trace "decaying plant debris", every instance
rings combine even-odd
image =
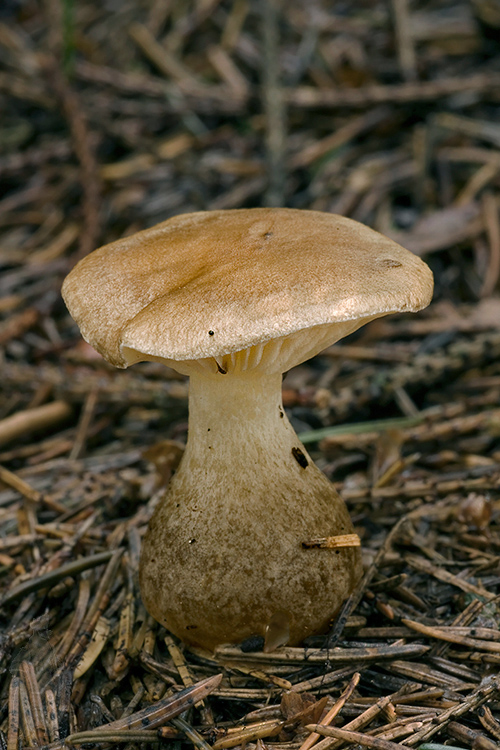
[[[6,748],[158,744],[290,750],[358,745],[375,748],[459,746],[488,750],[500,744],[499,514],[500,510],[500,210],[500,15],[496,2],[314,2],[262,3],[245,1],[66,3],[48,0],[44,4],[7,2],[0,11],[0,266],[0,532],[0,721]],[[181,212],[268,204],[334,211],[368,223],[427,259],[437,276],[436,302],[423,314],[375,322],[360,334],[286,375],[283,399],[297,431],[348,503],[364,548],[366,574],[325,637],[263,655],[259,641],[222,649],[214,655],[185,650],[145,614],[137,587],[137,565],[141,536],[161,492],[180,459],[186,431],[186,382],[154,363],[115,373],[80,339],[58,296],[63,275],[91,248]],[[331,539],[303,540],[331,554]]]

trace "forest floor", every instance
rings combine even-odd
[[[492,750],[500,744],[500,220],[500,9],[497,0],[306,2],[110,0],[106,3],[7,0],[0,10],[0,644],[0,724],[8,750],[39,746],[179,743],[204,748],[254,747],[287,750],[358,745],[383,750],[448,746]],[[365,575],[326,636],[267,653],[226,646],[210,656],[184,647],[146,614],[140,598],[137,575],[140,541],[155,503],[182,452],[187,430],[187,381],[154,362],[117,372],[82,340],[60,297],[61,281],[76,261],[94,248],[183,212],[264,205],[314,209],[343,214],[378,229],[428,261],[436,277],[435,300],[424,313],[380,319],[286,375],[282,392],[287,413],[308,450],[345,499],[362,542]]]

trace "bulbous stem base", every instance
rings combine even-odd
[[[141,593],[146,607],[153,617],[186,642],[212,649],[223,643],[237,643],[253,635],[264,635],[269,625],[278,622],[288,624],[288,644],[297,644],[310,634],[322,632],[361,575],[360,548],[304,549],[302,541],[354,532],[345,504],[326,477],[318,470],[299,441],[284,412],[281,400],[281,375],[261,376],[254,374],[235,375],[193,374],[190,385],[190,415],[188,443],[181,463],[153,517],[143,543],[140,570]]]

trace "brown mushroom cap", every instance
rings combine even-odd
[[[101,247],[79,262],[63,283],[63,297],[84,338],[118,368],[148,358],[181,361],[219,357],[325,324],[359,321],[344,332],[353,330],[372,318],[392,312],[420,310],[429,303],[433,290],[432,274],[424,262],[389,239],[353,220],[327,213],[292,209],[260,208],[191,213],[177,216],[145,231]]]

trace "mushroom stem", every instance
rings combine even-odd
[[[262,375],[254,371],[240,374],[212,374],[196,372],[191,376],[189,434],[186,450],[178,470],[154,514],[144,540],[141,562],[141,588],[146,608],[160,622],[184,640],[211,649],[224,642],[238,642],[252,635],[265,635],[267,627],[278,619],[289,632],[289,644],[297,643],[311,633],[323,631],[361,573],[360,553],[355,547],[335,550],[302,549],[303,540],[354,532],[345,505],[327,478],[318,470],[297,437],[282,407],[280,373]]]
[[[234,483],[234,473],[251,471],[251,485],[255,482],[256,467],[264,464],[277,452],[281,460],[284,453],[290,453],[292,447],[298,443],[298,439],[282,407],[281,386],[282,377],[280,373],[262,375],[254,372],[238,375],[230,374],[200,375],[196,373],[191,376],[189,390],[189,431],[184,461],[189,465],[189,471],[207,478],[212,471],[224,471],[223,475],[218,474],[218,480],[223,484],[227,481]]]

